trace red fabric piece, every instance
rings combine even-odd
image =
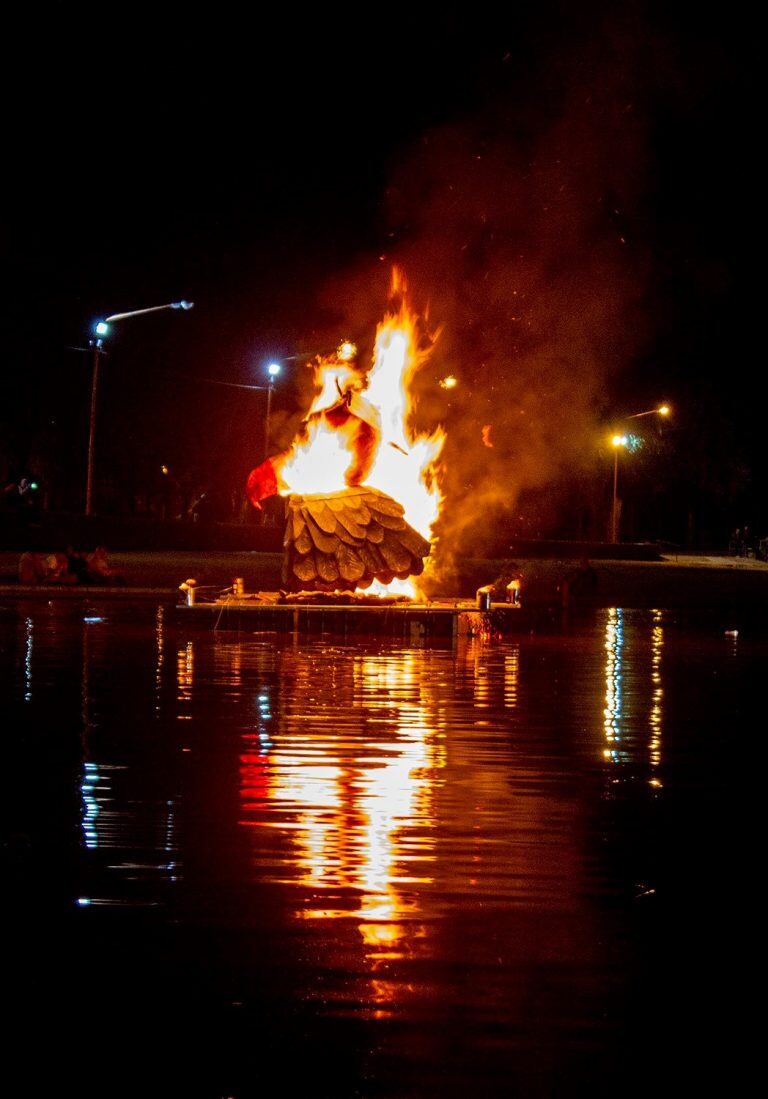
[[[260,509],[260,501],[276,494],[278,490],[277,480],[274,467],[268,458],[260,465],[251,471],[247,481],[246,490],[249,499],[255,508]]]

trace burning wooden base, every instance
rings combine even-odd
[[[409,604],[413,602],[408,596],[393,594],[384,595],[370,594],[365,592],[339,591],[330,592],[314,591],[282,592],[278,593],[277,605],[290,606],[378,606],[382,607]]]
[[[288,589],[334,593],[341,587],[368,588],[376,579],[386,586],[395,578],[403,579],[423,573],[424,559],[430,553],[430,543],[406,522],[402,505],[386,494],[370,487],[359,486],[328,494],[296,495],[290,496],[284,541],[285,551],[283,578]]]

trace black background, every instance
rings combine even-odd
[[[705,528],[720,535],[731,522],[760,522],[765,467],[761,407],[755,396],[757,293],[750,270],[756,244],[754,74],[746,9],[717,11],[648,3],[579,5],[546,2],[398,7],[252,8],[223,4],[200,11],[167,4],[121,6],[49,4],[8,20],[5,37],[2,338],[4,370],[1,463],[10,477],[32,467],[56,482],[59,505],[79,507],[91,362],[81,348],[98,316],[186,297],[196,310],[127,322],[111,339],[100,408],[100,471],[128,489],[165,461],[182,473],[237,483],[262,446],[263,395],[201,382],[200,378],[257,385],[270,358],[327,350],[343,335],[371,341],[366,325],[382,313],[391,262],[405,261],[416,293],[446,328],[444,365],[456,366],[476,398],[498,404],[489,386],[503,380],[493,362],[473,370],[466,348],[472,318],[442,294],[455,271],[412,272],[421,234],[411,214],[432,201],[428,186],[401,194],[415,164],[433,181],[442,170],[431,136],[456,130],[483,144],[490,119],[512,119],[489,139],[521,164],[577,103],[608,88],[617,71],[627,71],[642,152],[625,165],[621,194],[603,196],[616,239],[642,241],[626,268],[633,314],[644,335],[617,355],[615,369],[598,368],[584,403],[596,424],[665,398],[676,407],[674,512],[666,534],[680,534],[691,498],[699,499]],[[302,404],[298,360],[283,373],[276,403],[289,414]],[[557,487],[563,472],[555,465],[539,478],[520,477],[518,491]],[[599,117],[574,142],[606,141]],[[448,422],[456,410],[426,407]],[[431,225],[424,233],[423,255],[429,256]],[[700,474],[712,453],[718,469]]]

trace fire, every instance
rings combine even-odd
[[[308,494],[341,491],[347,484],[347,476],[354,462],[354,444],[344,429],[335,429],[321,417],[307,426],[307,437],[304,442],[295,445],[287,461],[280,469],[280,495],[287,495],[295,493]]]
[[[411,384],[430,353],[419,346],[417,315],[410,309],[405,296],[406,286],[399,272],[394,271],[392,289],[400,304],[378,325],[372,366],[364,373],[349,360],[341,361],[341,355],[317,361],[314,365],[317,394],[308,413],[302,435],[281,460],[273,459],[277,466],[278,491],[283,495],[339,492],[354,484],[379,489],[403,505],[405,521],[429,541],[441,504],[438,463],[446,435],[441,427],[429,434],[417,433],[413,426],[414,400]],[[394,580],[389,586],[377,585],[372,589],[382,594],[416,594],[411,581]]]

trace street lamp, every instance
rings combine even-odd
[[[92,515],[95,434],[100,360],[103,353],[103,340],[109,333],[111,324],[137,316],[171,309],[187,311],[193,309],[194,303],[182,299],[182,301],[115,314],[95,323],[93,330],[95,335],[90,342],[93,352],[93,359],[88,453],[86,484],[86,492],[85,515]]]
[[[612,500],[611,527],[611,541],[614,545],[619,542],[618,476],[618,458],[620,449],[629,446],[629,437],[625,434],[613,434],[611,441],[614,451],[613,491]],[[651,415],[659,415],[666,418],[671,412],[670,405],[663,404],[658,407],[623,417],[625,421],[640,418]]]
[[[343,340],[337,349],[337,355],[340,361],[347,362],[351,362],[355,357],[357,353],[357,346],[350,340]]]

